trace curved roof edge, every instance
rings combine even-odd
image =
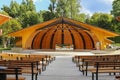
[[[93,30],[97,30],[107,34],[108,37],[119,36],[120,36],[120,34],[114,33],[116,32],[109,31],[105,29],[95,26],[91,25],[78,21],[68,18],[62,17],[54,19],[48,21],[37,24],[23,29],[19,30],[15,32],[10,33],[7,35],[12,36],[22,36],[24,35],[19,33],[23,33],[27,31],[26,30],[28,31],[29,30],[35,31],[37,29],[43,28],[50,24],[51,24],[62,19],[63,19],[70,22],[77,24],[83,27],[84,28],[91,29],[93,32]]]
[[[10,19],[11,19],[11,17],[1,14],[0,15],[0,25],[1,25],[6,22]]]

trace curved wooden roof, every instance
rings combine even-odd
[[[95,48],[95,43],[99,40],[94,39],[96,38],[94,34],[93,36],[92,33],[86,30],[76,27],[72,26],[74,25],[67,24],[63,22],[65,24],[62,24],[60,23],[49,26],[47,26],[47,29],[43,29],[43,30],[38,29],[39,33],[38,31],[37,34],[35,33],[37,32],[33,33],[36,34],[34,37],[33,35],[32,45],[30,46],[34,49],[55,49],[55,45],[58,44],[68,44],[72,45],[73,44],[75,49],[91,49]]]
[[[108,31],[104,29],[102,29],[98,27],[90,25],[80,22],[70,19],[62,17],[60,18],[55,19],[45,22],[35,25],[32,26],[9,34],[10,36],[21,37],[22,37],[22,47],[24,48],[41,49],[55,49],[55,45],[58,44],[73,44],[75,49],[92,49],[96,47],[96,43],[99,42],[103,43],[101,44],[102,46],[106,44],[105,42],[105,38],[106,39],[109,37],[119,36],[118,34]]]
[[[6,22],[11,18],[2,14],[0,14],[0,25]]]

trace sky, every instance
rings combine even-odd
[[[83,13],[91,15],[96,12],[109,13],[110,13],[110,12],[112,9],[112,2],[115,0],[81,0],[80,5],[82,6],[81,13]],[[37,11],[43,10],[47,10],[50,3],[50,0],[33,0],[35,5],[36,5]],[[11,1],[12,0],[0,0],[0,9],[1,9],[3,5],[8,5],[9,7],[9,5]],[[19,3],[21,3],[22,0],[14,0],[17,1]]]

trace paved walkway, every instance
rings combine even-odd
[[[42,74],[38,76],[38,80],[91,80],[91,74],[89,73],[87,77],[82,75],[82,74],[78,69],[74,63],[72,61],[72,57],[70,56],[57,56],[55,61],[53,62],[48,66],[46,71],[42,72]],[[99,80],[115,80],[114,77],[115,76],[110,76],[107,74],[101,74],[103,75],[99,75]]]
[[[56,57],[56,60],[51,64],[49,66],[45,72],[44,71],[40,77],[41,80],[81,80],[79,79],[81,74],[72,62],[72,61],[71,57]]]

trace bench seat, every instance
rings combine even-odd
[[[5,80],[16,80],[16,78],[12,77],[7,77],[7,79]],[[18,80],[25,80],[25,78],[23,77],[18,77]]]

